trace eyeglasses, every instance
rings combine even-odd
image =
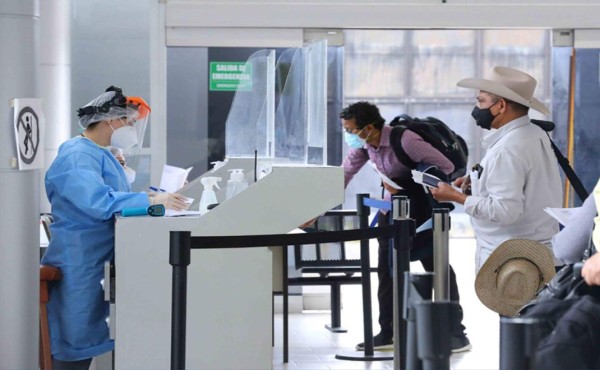
[[[346,133],[350,134],[354,134],[354,131],[358,130],[358,128],[354,128],[352,129],[343,127],[343,129]],[[357,135],[361,133],[368,125],[361,129],[356,133]]]

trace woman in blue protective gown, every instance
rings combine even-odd
[[[109,313],[109,303],[104,301],[101,281],[104,276],[104,263],[114,258],[114,214],[125,208],[146,207],[152,204],[163,204],[166,208],[179,210],[188,208],[181,194],[132,192],[123,167],[106,146],[118,147],[126,152],[141,146],[150,109],[142,98],[124,96],[120,89],[111,86],[108,90],[82,108],[78,110],[79,124],[83,131],[81,135],[71,139],[61,145],[56,158],[48,170],[45,179],[46,192],[51,205],[54,221],[51,225],[51,241],[41,263],[61,268],[63,278],[50,288],[50,299],[47,306],[54,369],[88,369],[93,357],[113,350],[114,342],[109,339],[107,320]]]

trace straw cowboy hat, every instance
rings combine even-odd
[[[496,248],[482,266],[475,279],[475,290],[478,297],[483,304],[490,309],[504,316],[515,316],[520,308],[535,297],[535,293],[545,285],[555,274],[554,260],[551,251],[544,245],[535,241],[520,239],[514,239],[503,242]]]
[[[458,82],[456,86],[475,89],[494,94],[531,108],[542,113],[547,116],[550,114],[549,109],[537,99],[532,96],[538,82],[533,77],[528,74],[518,70],[501,66],[494,66],[491,71],[488,79],[470,78],[463,79]]]

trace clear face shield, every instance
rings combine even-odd
[[[140,97],[127,97],[126,107],[127,117],[127,124],[132,126],[135,132],[136,138],[137,136],[136,144],[129,148],[124,150],[124,155],[129,156],[139,154],[143,146],[143,142],[148,121],[149,118],[150,108],[146,102]]]
[[[111,145],[123,149],[124,155],[129,156],[138,154],[143,146],[143,141],[150,111],[150,108],[143,98],[134,96],[124,96],[119,88],[111,86],[107,91],[83,107],[78,110],[79,119],[78,124],[84,131],[91,124],[103,121],[116,121],[121,123],[115,126],[111,125],[114,132],[111,138]]]

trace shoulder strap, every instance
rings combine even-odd
[[[390,135],[390,143],[398,160],[406,166],[412,169],[416,168],[417,164],[408,156],[403,148],[401,141],[402,136],[406,128],[402,126],[396,126],[391,129]]]
[[[568,159],[564,157],[560,151],[552,140],[547,132],[546,132],[551,144],[553,150],[557,158],[557,160],[562,169],[569,180],[573,188],[582,202],[587,198],[589,194],[586,190],[581,181],[572,168],[569,163]]]
[[[555,126],[554,122],[532,119],[531,118],[531,123],[539,127],[546,132],[558,162],[571,184],[573,188],[582,202],[588,197],[589,193],[585,189],[582,183],[570,165],[568,159],[564,157],[558,148],[555,144],[550,137],[548,133],[554,130]]]

